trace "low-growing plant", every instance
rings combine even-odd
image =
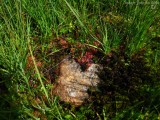
[[[15,0],[2,0],[0,7],[0,95],[0,117],[3,119],[46,119],[50,120],[55,119],[63,120],[61,119],[106,119],[159,119],[159,77],[160,58],[159,43],[159,36],[160,32],[159,25],[159,6],[156,6],[155,9],[151,8],[151,1],[146,4],[130,4],[124,1],[120,1],[90,0],[92,1],[62,0],[57,1],[49,0],[40,0],[36,1],[28,0],[23,1]],[[67,103],[60,101],[59,98],[52,93],[52,89],[59,74],[59,65],[64,57],[69,54],[81,65],[84,70],[93,63],[97,63],[103,65],[103,70],[100,76],[103,81],[97,92],[89,90],[90,98],[80,107],[75,107]]]

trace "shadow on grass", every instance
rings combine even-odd
[[[10,86],[11,84],[9,85],[10,82],[8,81],[12,78],[7,77],[9,76],[6,77],[4,73],[0,71],[0,118],[3,120],[12,120],[17,119],[17,117],[19,113],[18,106],[17,107],[14,105],[12,104],[14,104],[13,100],[13,96],[17,93],[11,92],[9,92],[9,88],[6,86]],[[0,70],[1,68],[4,69],[3,66],[0,66]]]

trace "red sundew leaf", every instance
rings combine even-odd
[[[91,52],[86,52],[85,55],[80,59],[82,60],[78,60],[80,61],[78,62],[82,64],[91,62],[93,57],[93,53]]]
[[[101,46],[99,45],[101,44],[97,41],[94,41],[93,44],[97,47]]]
[[[88,59],[92,59],[93,57],[93,53],[91,52],[86,52],[85,55]]]
[[[52,49],[54,47],[58,47],[58,45],[57,41],[53,40],[49,43],[49,49]]]
[[[86,64],[86,68],[89,68],[92,64],[92,62],[90,62]]]
[[[98,48],[99,48],[101,44],[97,41],[94,41],[93,44],[95,47],[91,47],[89,48],[92,52],[92,54],[96,54],[98,52]],[[97,47],[97,48],[96,49],[96,47]]]
[[[42,67],[42,62],[38,61],[36,64],[38,68]]]
[[[67,45],[69,44],[63,39],[62,40],[61,38],[60,43],[62,46]]]
[[[98,52],[99,51],[95,48],[91,48],[91,49],[93,53],[94,54]]]
[[[34,88],[38,88],[36,87],[39,85],[35,84],[33,86]]]
[[[99,39],[101,39],[101,35],[98,33],[97,32],[96,37]],[[96,40],[96,42],[97,42],[97,41]]]
[[[88,60],[85,56],[83,58],[82,56],[81,63],[84,63],[89,62],[89,58]]]
[[[33,114],[35,115],[33,116],[40,117],[41,115],[41,114],[38,110],[34,110]]]
[[[87,51],[81,58],[76,58],[75,60],[81,65],[87,65],[87,64],[92,63],[92,59],[93,59],[93,52]],[[90,66],[88,65],[88,66]],[[81,53],[82,54],[82,53]],[[87,66],[86,67],[87,67]]]
[[[61,48],[67,48],[68,46],[68,42],[63,38],[59,37],[55,39],[58,40],[60,45],[63,47]]]
[[[34,59],[35,61],[35,57],[33,57],[33,59],[32,58],[32,56],[28,56],[27,59],[27,63],[26,67],[29,68],[33,68],[34,67],[34,63],[33,60]],[[42,62],[38,61],[37,63],[36,61],[36,65],[38,68],[42,67]]]
[[[68,46],[67,40],[66,42],[63,38],[62,40],[61,38],[60,43],[63,48],[67,48]]]
[[[90,61],[84,56],[82,58],[78,59],[76,59],[79,64],[82,65],[86,64],[86,63]]]
[[[27,63],[26,67],[28,68],[32,68],[34,65],[33,61],[31,56],[28,56],[27,59]]]
[[[76,47],[79,48],[81,48],[85,47],[85,44],[77,43]]]

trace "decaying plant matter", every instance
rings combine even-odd
[[[98,86],[98,85],[101,81],[99,77],[98,76],[99,71],[103,70],[102,69],[102,67],[100,65],[96,64],[92,64],[87,70],[83,71],[81,70],[81,66],[75,60],[68,56],[68,57],[65,58],[60,65],[60,75],[57,81],[57,86],[54,88],[53,93],[61,98],[59,99],[66,102],[68,102],[75,105],[76,106],[80,106],[84,101],[84,100],[88,98],[89,96],[87,92],[87,91],[90,87],[94,87],[94,88]]]

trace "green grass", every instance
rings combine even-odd
[[[5,120],[11,119],[30,119],[41,120],[63,119],[70,120],[75,119],[79,120],[84,119],[111,119],[115,120],[126,119],[159,119],[160,113],[159,102],[160,78],[159,74],[160,66],[160,53],[159,42],[160,38],[159,5],[152,9],[151,4],[145,5],[146,4],[138,5],[135,4],[129,5],[122,1],[117,1],[93,0],[89,1],[61,0],[57,1],[49,0],[36,0],[38,1],[28,0],[21,1],[15,0],[2,0],[0,7],[0,95],[0,117]],[[99,51],[93,61],[97,63],[101,63],[104,67],[105,75],[103,78],[105,85],[99,90],[102,92],[93,94],[94,101],[86,104],[78,108],[59,101],[58,97],[54,96],[51,91],[57,76],[55,71],[60,62],[59,60],[70,53],[76,58],[82,57],[86,51],[90,51],[93,47]],[[61,39],[69,43],[67,47],[56,41]],[[32,67],[27,67],[29,61]],[[94,45],[95,41],[101,45]],[[41,63],[40,67],[36,64]],[[81,44],[80,48],[76,47]],[[75,50],[74,54],[71,49]],[[106,62],[108,59],[109,63]]]

